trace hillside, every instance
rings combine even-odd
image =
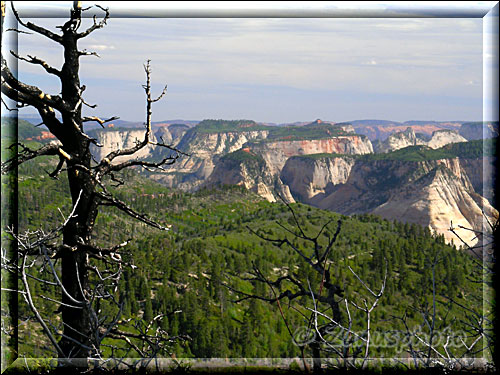
[[[182,157],[177,163],[158,172],[148,173],[148,177],[152,178],[168,187],[177,187],[187,191],[194,191],[207,184],[225,184],[224,176],[214,175],[209,182],[209,178],[215,170],[225,170],[221,166],[217,166],[222,156],[247,148],[253,153],[262,156],[266,163],[266,173],[272,178],[259,188],[257,182],[252,185],[249,181],[245,186],[261,191],[263,196],[268,197],[271,201],[277,198],[273,193],[273,185],[280,185],[280,181],[271,181],[277,177],[287,158],[294,155],[324,152],[361,153],[373,152],[370,141],[366,137],[353,133],[349,124],[338,124],[324,123],[319,120],[303,126],[295,126],[281,127],[261,125],[251,120],[204,120],[194,127],[186,131],[175,146],[190,157]],[[146,157],[159,159],[160,154],[150,153]],[[101,143],[111,144],[107,138],[100,137]],[[256,177],[251,174],[250,179]],[[123,135],[123,140],[128,136]]]
[[[391,134],[404,131],[409,127],[412,128],[415,133],[421,133],[430,137],[433,132],[441,130],[453,130],[458,131],[463,123],[463,121],[413,121],[399,122],[383,120],[357,120],[353,121],[349,121],[353,126],[357,133],[367,135],[371,141],[379,140],[384,142]]]
[[[3,117],[3,115],[1,119],[2,127],[2,139],[8,134],[7,128],[11,128],[9,129],[15,132],[17,124],[17,133],[19,139],[26,139],[31,140],[35,139],[39,141],[43,141],[43,129],[36,127],[32,124],[25,120],[21,119],[16,120],[14,117]]]
[[[439,149],[434,149],[424,146],[412,146],[386,153],[359,155],[321,154],[292,157],[288,160],[280,175],[281,180],[288,186],[295,200],[322,208],[345,214],[376,213],[388,219],[394,219],[420,224],[444,235],[448,242],[455,237],[448,229],[451,223],[478,230],[482,230],[483,210],[489,220],[495,220],[499,213],[490,205],[495,202],[495,175],[491,169],[496,159],[496,141],[491,139],[483,141],[474,141],[447,145]],[[462,238],[467,241],[475,241],[475,235],[469,231],[461,231]]]
[[[142,171],[143,175],[168,187],[174,187],[190,192],[200,189],[228,185],[243,186],[272,202],[279,200],[279,195],[288,202],[299,201],[346,214],[373,212],[378,206],[387,202],[392,194],[410,194],[416,202],[426,202],[426,198],[412,184],[412,180],[398,179],[382,184],[374,191],[368,189],[364,198],[351,203],[342,201],[347,191],[365,191],[354,186],[368,186],[364,178],[372,178],[370,173],[357,176],[354,183],[347,182],[351,175],[356,176],[359,168],[390,168],[386,171],[376,171],[381,175],[390,174],[390,170],[414,168],[428,172],[439,164],[458,157],[461,161],[456,173],[458,181],[440,180],[454,186],[454,196],[434,202],[453,215],[439,219],[441,212],[429,213],[431,207],[423,203],[417,204],[422,212],[418,215],[407,215],[394,209],[380,211],[387,219],[398,218],[427,226],[451,239],[453,235],[448,230],[450,221],[478,229],[480,208],[484,204],[481,197],[486,198],[484,210],[494,215],[496,211],[489,206],[495,203],[495,175],[490,171],[496,161],[494,140],[462,142],[464,138],[454,131],[443,129],[433,132],[430,138],[416,134],[409,126],[404,132],[396,133],[377,145],[379,153],[373,153],[372,145],[367,137],[353,132],[354,125],[347,123],[335,124],[319,120],[299,126],[277,127],[261,125],[251,120],[204,120],[191,129],[177,125],[161,127],[154,134],[153,141],[160,139],[177,147],[190,156],[182,156],[174,165],[166,167],[164,171]],[[141,129],[127,131],[118,128],[98,130],[92,133],[105,147],[95,148],[97,161],[113,148],[128,147],[143,136]],[[167,155],[170,150],[148,146],[139,157],[156,160]],[[336,162],[327,161],[339,155],[349,155],[356,163],[348,168]],[[470,210],[456,208],[463,196],[472,206]],[[298,158],[316,158],[316,163],[300,162]],[[423,162],[437,161],[430,168]],[[335,189],[341,189],[343,195],[338,195]],[[468,233],[467,240],[475,236]],[[402,185],[409,187],[401,191]],[[383,126],[393,126],[390,122]],[[399,200],[396,196],[390,199]]]
[[[313,289],[319,287],[319,282],[303,259],[289,247],[277,248],[251,233],[249,228],[276,238],[291,235],[277,223],[293,229],[294,222],[290,212],[282,203],[270,203],[241,187],[226,187],[215,190],[203,189],[193,194],[166,188],[129,170],[120,176],[126,184],[113,189],[119,198],[164,224],[172,225],[170,232],[162,232],[149,228],[110,208],[103,206],[97,221],[95,242],[103,246],[114,244],[133,237],[123,256],[139,267],[135,270],[127,269],[117,291],[124,303],[123,317],[139,318],[178,310],[183,312],[169,316],[161,326],[172,335],[187,334],[193,339],[184,345],[176,344],[172,349],[177,357],[226,357],[273,358],[294,357],[300,354],[299,348],[293,344],[276,305],[253,299],[234,304],[237,294],[222,286],[221,282],[248,293],[267,294],[270,290],[260,284],[246,280],[254,262],[266,276],[273,277],[292,272],[302,281],[310,280]],[[437,293],[459,298],[464,303],[483,292],[478,285],[468,281],[467,276],[474,272],[473,262],[466,254],[446,245],[442,236],[434,236],[426,229],[420,226],[385,220],[373,215],[356,215],[348,217],[300,204],[292,204],[298,218],[306,233],[315,233],[329,220],[342,220],[341,232],[333,252],[329,256],[331,278],[345,287],[343,297],[358,300],[363,296],[359,283],[347,269],[348,264],[373,288],[380,287],[384,256],[389,262],[387,290],[372,315],[373,335],[390,330],[404,330],[402,322],[389,317],[407,315],[411,328],[419,324],[421,317],[414,309],[424,306],[432,294],[428,263],[438,251],[441,259],[436,275]],[[59,207],[63,213],[69,210],[64,172],[57,181],[44,177],[43,169],[54,162],[42,157],[41,164],[30,162],[20,168],[19,197],[19,230],[53,227],[60,219]],[[44,344],[21,328],[20,354],[29,353],[33,356],[46,356]],[[459,321],[464,318],[464,311],[454,306],[439,303],[437,316],[444,317],[450,307],[446,322],[453,331],[459,329]],[[374,347],[371,356],[395,357],[405,348]],[[284,314],[294,330],[302,325],[302,317],[292,309],[285,309]],[[336,227],[332,223],[319,239],[323,245]],[[352,327],[356,330],[363,329],[363,318],[357,315]],[[53,309],[50,302],[36,298],[42,309]],[[116,308],[104,304],[101,308],[112,316]],[[296,239],[296,245],[308,252],[305,241]],[[19,317],[23,317],[27,312],[20,301]],[[302,299],[301,305],[312,306],[310,299]],[[241,154],[228,157],[233,160],[248,157]],[[259,157],[250,155],[247,160],[259,162]],[[107,338],[106,344],[118,345],[116,341]],[[32,332],[38,332],[36,325],[31,325]],[[50,288],[42,293],[50,297]],[[344,307],[341,313],[348,319]],[[115,355],[122,354],[119,348]]]

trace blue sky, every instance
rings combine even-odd
[[[345,121],[357,119],[424,120],[481,120],[483,112],[483,20],[479,18],[178,18],[112,18],[105,28],[97,31],[81,41],[80,47],[98,52],[101,57],[81,57],[81,81],[87,86],[86,102],[99,104],[92,113],[103,117],[116,115],[126,120],[140,120],[144,119],[143,64],[146,59],[151,59],[154,87],[159,93],[164,84],[168,84],[168,95],[152,109],[154,121],[177,118],[190,119],[218,118],[231,119],[246,118],[261,121],[278,123],[321,119],[335,121]],[[24,55],[32,53],[59,68],[62,56],[62,49],[41,36],[19,34],[19,52]],[[40,67],[20,63],[19,77],[28,83],[40,85],[45,91],[57,93],[59,89],[56,81],[44,75]],[[61,24],[62,19],[32,19],[48,27]],[[112,16],[115,4],[109,3]],[[85,20],[84,28],[92,21]]]

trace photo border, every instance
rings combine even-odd
[[[482,3],[476,2],[466,2],[436,5],[431,2],[396,2],[384,3],[348,2],[349,6],[341,4],[347,2],[324,2],[312,5],[306,2],[271,2],[272,6],[265,5],[260,2],[244,2],[234,3],[213,2],[210,7],[201,7],[199,2],[183,3],[185,7],[178,7],[177,2],[163,3],[163,8],[144,8],[144,2],[137,3],[135,7],[120,6],[118,2],[103,2],[105,6],[117,6],[111,10],[111,18],[289,18],[483,18],[483,121],[498,121],[498,46],[498,15],[499,3],[495,2]],[[287,369],[297,358],[267,358],[257,359],[235,358],[229,360],[213,358],[208,359],[198,358],[178,360],[194,369],[222,370],[236,367],[246,369],[256,366],[271,369]],[[55,9],[48,4],[33,4],[18,6],[19,16],[27,18],[67,18],[69,10]],[[17,186],[12,187],[12,191],[5,191],[2,184],[2,218],[12,219],[13,215],[17,218]],[[4,360],[4,334],[2,331],[2,372],[10,369],[43,366],[39,358],[17,358],[5,367]],[[177,364],[173,359],[154,360],[154,368],[163,371],[167,371]],[[131,362],[140,361],[142,359],[133,358],[129,359],[111,359],[110,363]],[[12,206],[6,207],[4,197],[15,197]],[[399,359],[379,358],[372,358],[386,364]],[[486,366],[485,358],[475,358],[479,367]],[[493,57],[489,65],[486,55],[487,50],[493,51]],[[16,302],[12,302],[11,309],[17,310]],[[11,134],[17,134],[17,129],[10,129]],[[17,219],[10,223],[17,226]],[[17,48],[17,37],[15,43],[12,48]],[[7,294],[2,291],[2,300]],[[2,160],[4,160],[4,150],[2,150]],[[312,358],[307,359],[312,366]],[[142,360],[152,362],[151,358]],[[2,235],[2,248],[4,244]],[[484,298],[492,297],[484,295]],[[18,71],[16,66],[13,70]]]

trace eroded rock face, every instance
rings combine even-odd
[[[168,126],[168,130],[171,135],[173,144],[177,145],[182,138],[185,133],[189,130],[189,126],[188,126],[184,124],[172,124]]]
[[[451,130],[441,130],[435,131],[432,135],[431,140],[427,144],[428,147],[435,149],[439,148],[451,143],[467,142],[467,140],[455,131]]]
[[[297,197],[301,202],[310,203],[315,200],[319,200],[319,197],[324,196],[330,192],[332,188],[336,185],[345,183],[350,175],[351,169],[354,164],[354,159],[346,156],[331,158],[295,157],[288,159],[280,175],[282,182],[289,186],[292,195]]]
[[[485,198],[476,193],[464,167],[458,158],[427,161],[363,160],[350,161],[344,158],[312,160],[304,157],[290,159],[282,173],[282,180],[289,184],[292,195],[297,199],[321,208],[345,214],[373,213],[386,218],[419,224],[428,227],[433,231],[444,235],[445,240],[459,242],[458,238],[448,230],[452,222],[455,228],[459,225],[476,230],[483,230],[483,209],[490,221],[499,214]],[[471,244],[475,242],[474,233],[470,231],[457,229],[457,233],[466,241]]]
[[[187,125],[179,124],[171,124],[173,125],[159,127],[155,133],[155,137],[161,142],[170,146],[176,147],[182,138],[182,137],[189,128]]]
[[[324,154],[346,154],[351,155],[373,153],[372,143],[366,138],[358,135],[351,136],[341,136],[325,139],[305,140],[283,141],[268,141],[249,145],[250,149],[259,154],[265,159],[273,175],[279,175],[287,160],[291,157],[299,155]]]
[[[220,170],[232,175],[226,162],[216,173],[215,169],[221,157],[241,149],[245,149],[262,157],[265,162],[265,173],[271,175],[272,179],[261,182],[259,190],[268,199],[276,194],[268,193],[280,186],[279,175],[287,159],[296,155],[319,153],[336,153],[359,154],[369,153],[373,151],[371,143],[367,138],[355,134],[351,135],[335,136],[325,139],[297,140],[268,140],[269,130],[256,130],[214,133],[197,132],[195,128],[186,133],[177,147],[191,156],[182,158],[168,169],[166,173],[155,175],[157,180],[169,186],[180,186],[184,189],[191,190],[199,188],[213,173],[220,174]],[[283,194],[291,196],[287,187],[280,187]],[[239,168],[236,173],[240,175],[243,171]],[[218,175],[221,184],[223,179]]]
[[[452,223],[457,235],[469,245],[474,245],[477,241],[476,234],[459,226],[476,230],[483,230],[484,219],[482,213],[483,209],[490,221],[494,217],[498,217],[498,212],[490,205],[488,201],[463,183],[461,179],[451,173],[445,168],[437,168],[427,175],[413,187],[407,185],[394,192],[385,203],[375,208],[372,212],[386,218],[415,223],[429,227],[435,233],[443,234],[446,241],[461,245],[461,240],[449,230]]]
[[[448,144],[453,143],[465,142],[468,141],[454,130],[440,130],[433,132],[431,138],[427,141],[422,135],[416,134],[412,128],[408,127],[405,131],[391,134],[386,140],[375,143],[375,152],[380,153],[386,153],[410,146],[424,145],[434,149],[436,149]]]
[[[90,132],[91,136],[95,137],[102,147],[98,147],[92,144],[91,145],[91,151],[95,159],[99,161],[111,152],[120,149],[121,150],[135,146],[136,142],[141,142],[145,136],[145,129],[121,129],[109,129]],[[148,145],[132,156],[121,156],[113,160],[113,163],[118,163],[132,159],[143,159],[151,156],[156,146]],[[156,142],[156,138],[153,133],[150,138],[151,141]]]
[[[377,143],[377,147],[375,148],[375,152],[380,153],[385,153],[403,148],[410,146],[425,145],[426,141],[420,137],[417,137],[415,133],[411,127],[409,127],[404,131],[391,134],[385,141]]]
[[[475,192],[485,198],[494,206],[496,206],[496,196],[495,192],[496,180],[496,168],[497,158],[495,157],[489,156],[487,157],[472,159],[461,159],[460,163],[470,180]]]
[[[165,144],[172,145],[174,144],[174,140],[171,133],[168,128],[167,126],[163,126],[159,128],[155,134],[155,135],[159,140]]]
[[[198,179],[203,180],[209,177],[214,169],[215,163],[221,156],[240,149],[246,143],[251,140],[258,139],[264,139],[269,135],[267,131],[232,132],[220,133],[200,133],[193,131],[187,133],[177,147],[191,156],[189,157],[184,157],[177,163],[176,163],[169,169],[176,172],[195,174]],[[200,180],[199,184],[204,182]]]
[[[249,162],[245,163],[230,161],[226,158],[218,160],[212,173],[204,185],[219,184],[217,185],[230,184],[244,185],[248,189],[255,191],[269,201],[277,201],[277,193],[290,202],[294,201],[289,183],[284,181],[285,177],[293,179],[290,173],[282,173],[283,168],[289,159],[295,156],[322,153],[335,153],[362,154],[372,152],[371,142],[366,138],[355,135],[350,136],[339,136],[326,139],[296,140],[267,140],[263,142],[248,142],[240,152],[245,152],[258,156],[260,161],[258,166]],[[315,171],[316,181],[310,186],[314,189],[312,193],[300,192],[306,196],[314,195],[319,191],[324,191],[328,179],[332,177],[321,176],[323,165],[317,165]],[[337,165],[330,163],[331,171],[328,173],[338,175],[343,174],[347,176],[348,172],[339,172],[343,168],[347,168],[341,163],[345,164],[340,157]],[[296,166],[297,176],[300,174],[299,169],[303,166]],[[296,182],[296,186],[303,186]],[[291,165],[289,169],[295,168]]]
[[[270,169],[265,160],[261,157],[252,153],[248,150],[241,150],[234,154],[248,153],[249,157],[243,160],[231,156],[221,158],[217,163],[213,172],[203,184],[202,187],[210,187],[226,185],[236,185],[243,186],[247,189],[255,192],[272,203],[278,200],[278,194],[289,203],[295,202],[288,187],[276,176],[270,173]]]

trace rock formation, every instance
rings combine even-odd
[[[454,130],[438,130],[433,132],[429,140],[426,139],[425,135],[417,133],[409,126],[405,131],[391,134],[386,140],[374,143],[375,152],[380,153],[386,153],[410,146],[425,145],[431,148],[436,149],[448,144],[453,143],[465,142],[468,141]]]
[[[318,201],[323,197],[331,192],[334,186],[340,184],[344,184],[350,175],[351,169],[355,162],[353,158],[348,156],[336,157],[319,157],[312,156],[308,157],[293,157],[288,160],[281,172],[280,177],[283,182],[288,185],[294,196],[303,203],[311,203],[315,200]]]
[[[227,185],[236,185],[243,186],[247,189],[255,192],[264,198],[271,202],[278,200],[278,194],[289,203],[295,202],[289,190],[288,186],[284,185],[278,177],[272,174],[266,161],[260,156],[245,148],[229,154],[219,159],[213,172],[203,185],[205,187],[209,187]]]
[[[270,201],[277,201],[279,195],[289,202],[298,201],[345,214],[372,213],[388,218],[417,223],[428,227],[435,232],[444,234],[447,241],[454,238],[448,229],[451,223],[478,230],[482,228],[481,209],[492,219],[498,212],[490,206],[494,199],[494,175],[492,171],[496,158],[493,153],[483,156],[484,144],[478,141],[462,144],[464,138],[454,131],[446,130],[435,131],[430,139],[418,135],[410,128],[392,135],[377,145],[378,154],[373,154],[373,146],[367,137],[353,133],[350,124],[331,124],[318,121],[301,126],[279,127],[264,126],[245,120],[234,121],[210,120],[190,129],[183,125],[161,126],[152,138],[175,146],[191,156],[183,157],[165,171],[148,173],[148,176],[168,186],[192,191],[204,186],[208,187],[228,184],[244,186]],[[99,160],[113,149],[131,147],[144,138],[144,129],[129,129],[111,128],[91,132],[104,147],[93,147],[94,157]],[[144,149],[138,158],[158,158],[162,156],[152,146]],[[463,240],[473,241],[471,232],[463,231]]]
[[[386,153],[392,151],[410,146],[423,145],[427,143],[425,139],[422,136],[418,137],[410,126],[404,131],[391,134],[385,141],[379,142],[375,148],[375,152],[380,153]]]
[[[468,140],[463,137],[456,131],[452,130],[439,130],[434,132],[433,132],[432,136],[429,142],[427,142],[427,146],[431,148],[436,149],[448,144],[453,143],[465,142]]]
[[[428,227],[435,232],[444,235],[447,241],[453,240],[458,244],[457,238],[448,230],[452,222],[454,226],[462,225],[467,228],[482,230],[483,220],[482,209],[491,221],[499,214],[484,197],[476,192],[468,176],[466,165],[472,163],[457,158],[423,161],[417,161],[362,159],[353,160],[345,157],[320,157],[316,159],[309,157],[296,157],[288,160],[282,172],[282,180],[289,185],[291,193],[295,199],[322,208],[348,215],[360,213],[373,213],[386,218],[415,223]],[[473,231],[457,230],[461,237],[472,244],[475,240]]]
[[[111,152],[115,150],[133,147],[137,142],[143,141],[145,134],[145,128],[139,128],[133,129],[125,128],[109,128],[105,129],[95,130],[89,132],[89,135],[97,139],[97,140],[102,146],[101,148],[91,144],[91,151],[95,159],[99,161]],[[154,146],[150,145],[143,148],[132,157],[140,159],[151,157],[154,151]],[[131,159],[131,156],[121,156],[114,159],[113,163],[119,163]],[[151,141],[156,142],[156,138],[153,133],[151,137]]]

